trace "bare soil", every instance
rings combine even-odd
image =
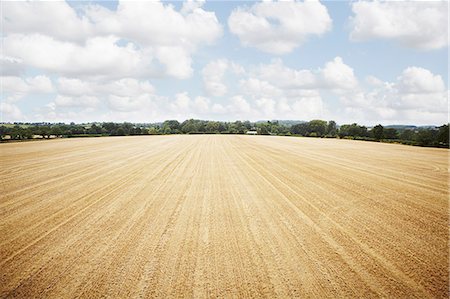
[[[40,298],[107,297],[115,298],[144,297],[247,298],[336,297],[447,298],[449,279],[448,217],[449,193],[448,150],[345,140],[279,137],[210,135],[194,136],[171,136],[119,137],[44,141],[40,142],[0,144],[0,297]]]

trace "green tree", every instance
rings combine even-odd
[[[126,135],[125,129],[123,127],[119,127],[116,132],[117,137],[118,136],[122,136]]]
[[[176,134],[180,132],[180,123],[176,120],[165,120],[162,126],[164,130],[164,132],[169,131],[171,131],[167,134]],[[166,130],[166,128],[169,128],[169,130]]]
[[[400,132],[399,137],[402,140],[406,140],[411,141],[415,139],[415,132],[413,130],[409,129],[405,129]]]
[[[383,136],[384,127],[380,124],[374,126],[372,130],[372,134],[375,139],[378,140],[384,139],[383,138],[384,134]]]
[[[384,138],[389,139],[398,139],[398,133],[396,129],[392,128],[386,128],[383,133],[384,137]]]
[[[337,132],[337,125],[335,121],[332,120],[328,122],[327,127],[326,134],[332,136],[336,136]]]
[[[151,135],[157,135],[159,133],[157,129],[154,127],[150,127],[148,130],[148,134]]]
[[[420,129],[416,136],[416,139],[419,145],[425,146],[429,146],[436,145],[437,143],[437,136],[436,136],[438,131],[437,130],[427,129]]]
[[[311,133],[315,133],[315,135],[320,137],[324,136],[327,130],[327,122],[322,120],[311,120],[308,125],[309,125],[309,132],[311,136]]]
[[[346,124],[341,126],[339,130],[339,136],[341,137],[345,137],[349,136],[354,137],[367,137],[368,135],[367,127],[363,126],[359,126],[358,124],[354,123],[350,125]]]
[[[438,142],[442,145],[446,145],[448,148],[449,144],[449,126],[450,125],[446,124],[439,127],[438,136]]]

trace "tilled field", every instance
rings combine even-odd
[[[359,297],[448,298],[448,267],[448,150],[343,140],[253,136],[185,135],[80,139],[0,144],[0,297],[43,298],[104,297],[117,298],[140,297],[214,297],[268,298],[307,297]]]

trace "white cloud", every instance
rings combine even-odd
[[[418,67],[408,67],[402,73],[395,82],[384,82],[379,79],[374,77],[370,77],[369,84],[369,89],[346,94],[341,97],[341,102],[346,112],[345,117],[366,123],[371,121],[376,122],[402,123],[417,124],[440,124],[448,121],[448,95],[441,77],[430,72],[429,70]]]
[[[192,76],[192,55],[199,46],[211,44],[222,35],[222,28],[214,13],[203,10],[200,5],[190,9],[185,8],[181,14],[172,5],[154,1],[140,2],[120,1],[115,12],[98,5],[80,5],[76,11],[65,2],[2,2],[3,13],[2,24],[4,24],[3,47],[4,54],[28,66],[67,76],[101,76],[114,78],[131,76],[135,77],[167,75],[183,79]],[[165,73],[160,70],[159,63],[165,67]]]
[[[260,113],[265,117],[269,118],[273,118],[277,116],[275,109],[276,107],[276,102],[275,100],[271,98],[267,98],[263,97],[264,98],[260,98],[256,99],[255,103]]]
[[[118,80],[103,82],[81,80],[77,78],[73,78],[59,77],[57,83],[57,89],[58,93],[71,96],[92,95],[99,96],[111,94],[119,96],[138,96],[144,94],[153,94],[156,90],[149,81],[142,81],[132,78],[123,78]]]
[[[172,5],[153,1],[138,2],[120,1],[115,13],[99,6],[92,6],[86,9],[86,14],[94,23],[98,32],[105,34],[114,34],[124,39],[133,41],[142,47],[152,49],[160,63],[166,66],[168,75],[183,79],[190,77],[192,73],[191,65],[192,61],[191,56],[199,46],[213,44],[222,34],[222,28],[217,19],[214,12],[209,12],[202,9],[200,3],[190,3],[184,4],[180,12],[176,11]]]
[[[252,75],[260,78],[276,86],[283,88],[315,88],[317,85],[317,78],[311,70],[297,70],[286,67],[283,63],[281,59],[275,59],[269,64],[262,64],[254,71]]]
[[[239,64],[222,58],[211,61],[203,68],[201,72],[203,81],[203,85],[205,92],[208,96],[213,96],[218,97],[226,95],[228,91],[228,88],[225,82],[227,75],[242,76],[246,74],[245,68]]]
[[[197,96],[199,97],[196,97],[193,104],[194,108],[194,110],[201,114],[205,114],[209,112],[210,100],[207,98],[201,96]]]
[[[229,67],[228,61],[224,59],[220,59],[209,62],[202,70],[202,73],[204,88],[207,95],[212,96],[222,96],[226,94],[227,90],[227,86],[223,82],[223,78],[226,72]]]
[[[290,116],[296,116],[296,119],[308,120],[315,119],[324,119],[326,114],[325,108],[322,99],[319,95],[315,95],[317,96],[312,96],[302,97],[295,101],[292,106],[293,112]]]
[[[184,15],[188,14],[199,8],[200,8],[204,5],[205,1],[205,0],[196,1],[192,0],[188,0],[188,1],[183,2],[182,8],[180,12]]]
[[[53,92],[53,86],[51,80],[47,76],[41,75],[33,77],[24,78],[13,76],[7,76],[1,77],[2,87],[1,96],[8,102],[14,102],[24,97],[29,94],[36,94],[49,93]]]
[[[300,45],[311,35],[321,35],[330,30],[332,25],[332,21],[329,15],[326,7],[317,1],[306,1],[304,2],[267,2],[257,3],[250,7],[239,7],[232,12],[228,20],[228,24],[230,31],[238,36],[243,45],[257,48],[262,51],[274,54],[285,54],[291,52]]]
[[[191,62],[190,54],[184,49],[180,47],[158,47],[156,50],[156,56],[160,62],[164,64],[166,67],[167,74],[180,79],[185,79],[191,77],[193,70],[191,67],[192,60]]]
[[[240,95],[235,95],[237,96],[234,96],[230,99],[231,105],[229,108],[230,109],[232,113],[239,115],[245,114],[252,111],[249,103],[248,102],[244,97]]]
[[[355,41],[362,41],[376,39],[388,39],[396,41],[405,46],[413,48],[427,50],[444,48],[448,45],[448,1],[399,1],[381,2],[375,1],[373,2],[356,2],[352,4],[352,9],[355,16],[350,19],[352,30],[350,37]]]
[[[0,53],[0,66],[1,64],[0,72],[0,76],[18,76],[24,73],[25,67],[21,59],[18,59],[13,57],[5,56],[4,57],[2,53]]]
[[[146,81],[142,81],[132,78],[124,78],[117,80],[104,82],[90,81],[85,81],[75,78],[68,78],[62,77],[58,79],[57,90],[58,94],[54,102],[56,108],[63,107],[97,107],[103,101],[107,103],[110,109],[117,111],[132,111],[141,109],[149,104],[156,95],[153,85]]]
[[[21,34],[45,34],[63,40],[68,40],[78,42],[82,42],[85,38],[93,33],[93,24],[85,17],[77,15],[76,11],[69,6],[65,1],[53,1],[49,2],[43,1],[30,1],[26,2],[18,1],[7,1],[2,2],[3,18],[2,17],[3,32],[10,34],[18,33]]]
[[[272,85],[266,81],[255,78],[250,78],[248,79],[244,79],[240,81],[240,85],[241,89],[245,94],[258,97],[278,97],[283,94],[282,90]]]
[[[15,105],[10,103],[4,102],[0,102],[0,121],[3,122],[19,121],[23,121],[26,119],[19,108]]]
[[[72,78],[60,77],[57,81],[57,89],[60,94],[72,96],[79,96],[88,94],[92,94],[94,93],[92,85],[92,82],[88,81],[83,81],[77,78]]]
[[[99,103],[100,101],[97,97],[91,96],[85,96],[87,95],[74,97],[69,96],[57,95],[54,101],[55,106],[60,107],[75,107],[88,108],[88,107],[92,108],[96,107]]]
[[[170,105],[171,108],[174,113],[187,113],[189,109],[191,104],[191,100],[187,92],[183,92],[175,95],[175,99]]]
[[[148,81],[140,81],[136,79],[132,78],[124,78],[119,80],[114,81],[103,84],[99,84],[97,87],[98,92],[101,94],[106,94],[108,93],[120,96],[139,96],[145,94],[155,94],[155,89],[152,84]]]
[[[224,114],[228,111],[227,110],[223,105],[218,103],[214,103],[211,109],[211,112],[215,114]]]
[[[327,62],[324,69],[320,72],[322,76],[324,85],[334,90],[349,90],[353,89],[357,87],[358,83],[353,70],[350,66],[346,65],[340,57],[336,57],[333,61]]]
[[[8,36],[3,39],[4,51],[7,55],[18,57],[28,66],[40,69],[44,71],[56,73],[65,76],[84,76],[113,78],[131,76],[142,76],[151,74],[154,70],[152,68],[152,53],[146,50],[138,50],[131,42],[122,47],[117,45],[118,38],[113,36],[105,37],[96,37],[87,40],[83,47],[73,43],[59,41],[47,36],[38,34],[30,35],[14,34]]]
[[[132,96],[125,96],[109,95],[108,100],[109,107],[114,111],[128,112],[133,111],[138,111],[145,108],[152,103],[152,97],[146,93],[141,95],[137,96],[130,97]]]
[[[222,29],[216,17],[214,12],[209,12],[204,10],[198,6],[194,9],[187,10],[185,6],[181,13],[175,10],[172,5],[154,1],[143,1],[137,2],[123,1],[119,1],[117,11],[114,12],[99,6],[91,6],[86,9],[86,14],[98,28],[99,32],[113,33],[132,40],[144,45],[173,46],[192,49],[201,44],[212,44],[222,33]]]
[[[352,68],[344,63],[341,57],[337,56],[333,60],[326,63],[323,69],[314,69],[316,70],[302,69],[298,70],[290,68],[284,65],[281,59],[275,59],[269,64],[261,64],[257,69],[252,72],[251,76],[259,78],[266,81],[271,84],[286,91],[316,89],[328,89],[337,92],[354,89],[358,86],[358,81]]]
[[[445,86],[441,76],[439,75],[435,75],[428,70],[423,68],[417,67],[409,67],[403,71],[401,76],[398,79],[398,87],[402,92],[409,93],[431,93],[442,92],[445,90]]]

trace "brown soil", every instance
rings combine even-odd
[[[52,298],[95,297],[125,298],[130,297],[239,297],[243,298],[340,297],[447,298],[449,280],[448,213],[448,150],[344,140],[278,137],[207,135],[197,136],[179,135],[58,140],[28,143],[0,144],[0,297]]]

